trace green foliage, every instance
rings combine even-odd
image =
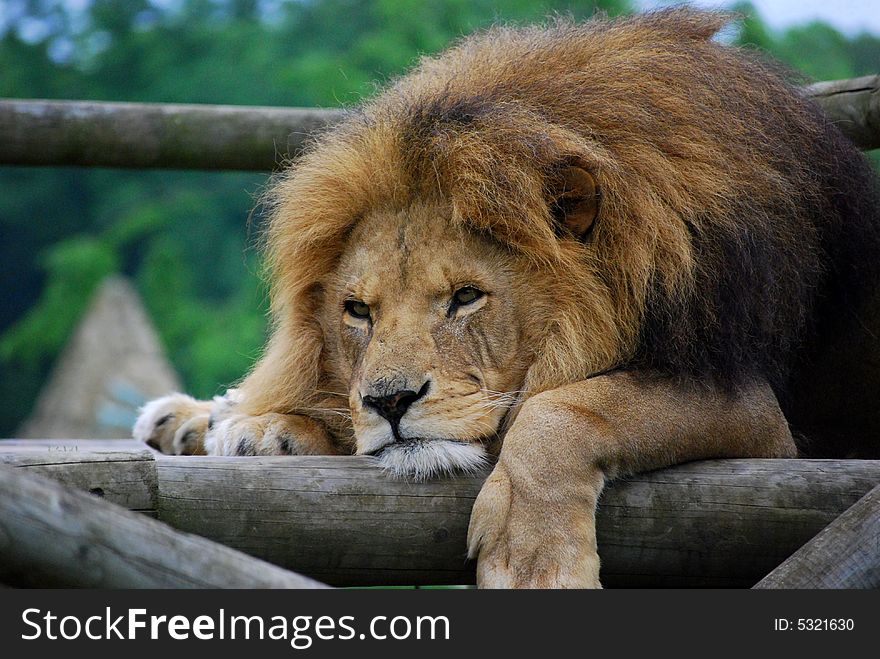
[[[40,262],[47,275],[47,283],[40,299],[0,340],[0,358],[8,362],[14,360],[29,365],[37,364],[46,354],[54,354],[62,347],[72,328],[81,315],[97,285],[105,278],[119,269],[117,254],[102,241],[83,236],[68,239],[46,249]]]
[[[774,34],[764,25],[753,6],[747,2],[735,4],[735,10],[744,17],[737,40],[739,44],[757,47],[813,81],[840,79],[880,73],[880,37],[865,33],[851,40],[829,25],[819,22],[814,22],[791,28],[780,34]]]
[[[751,5],[747,2],[736,3],[731,9],[741,16],[739,32],[737,39],[740,45],[745,45],[757,48],[761,50],[768,51],[773,48],[775,42],[773,37],[768,29],[760,19]]]
[[[244,374],[258,355],[265,338],[266,291],[258,276],[258,255],[250,248],[248,215],[265,176],[249,174],[0,168],[0,357],[0,434],[10,434],[28,411],[41,382],[83,312],[97,284],[108,274],[120,272],[133,278],[188,391],[200,396],[212,395]],[[258,0],[93,0],[85,5],[62,0],[20,3],[26,12],[0,31],[0,96],[14,97],[313,106],[349,105],[375,92],[375,84],[401,73],[421,55],[435,53],[456,38],[496,21],[529,22],[557,13],[583,19],[599,8],[613,15],[630,10],[630,0],[325,0],[262,2]],[[811,77],[822,79],[874,73],[880,61],[880,40],[867,34],[849,40],[827,26],[816,23],[778,35],[768,31],[747,5],[739,6],[747,16],[738,40],[761,48]],[[250,232],[259,231],[259,216]]]

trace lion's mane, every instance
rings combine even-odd
[[[876,277],[880,199],[865,160],[807,99],[755,56],[711,40],[729,16],[676,9],[615,21],[599,19],[580,24],[559,20],[545,27],[496,28],[466,39],[437,58],[424,58],[416,69],[322,135],[273,186],[267,198],[272,214],[267,239],[276,325],[267,356],[248,380],[251,413],[310,405],[325,387],[332,361],[316,318],[323,279],[333,270],[346,234],[371,207],[405,207],[416,197],[446,200],[455,220],[502,242],[520,255],[534,277],[546,279],[547,335],[536,349],[525,387],[534,393],[613,368],[630,368],[730,384],[757,373],[768,378],[783,396],[797,347],[822,331],[822,319],[856,303],[869,278]],[[557,238],[547,202],[547,182],[555,168],[574,159],[594,172],[602,194],[599,218],[587,242]]]

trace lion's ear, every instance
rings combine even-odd
[[[566,231],[577,238],[584,239],[590,231],[598,215],[600,198],[600,192],[594,176],[584,168],[576,164],[567,164],[558,171],[553,178],[550,200],[550,209],[558,227]]]

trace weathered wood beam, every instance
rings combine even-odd
[[[341,117],[343,111],[302,108],[282,108],[243,106],[29,100],[0,100],[0,164],[225,170],[273,170],[284,159],[299,152],[311,133]]]
[[[483,477],[462,477],[419,484],[390,480],[366,457],[310,457],[236,458],[156,456],[157,510],[159,520],[333,585],[382,585],[473,583],[473,565],[465,559],[465,535],[472,504]],[[717,460],[692,463],[630,478],[610,485],[599,504],[598,529],[604,583],[609,586],[752,586],[880,482],[880,461],[784,460]],[[17,458],[19,447],[0,441],[0,455],[7,454],[6,461],[30,468]],[[52,467],[54,477],[65,480],[65,466]],[[56,440],[45,443],[57,447],[77,445]]]
[[[880,75],[871,75],[857,78],[817,83],[806,87],[806,93],[819,103],[829,118],[856,144],[863,149],[873,149],[880,148]]]
[[[30,587],[155,588],[319,588],[322,584],[202,538],[177,531],[164,524],[82,492],[75,491],[43,476],[0,464],[0,582],[10,585]]]
[[[880,589],[880,485],[866,495],[756,585],[757,589],[812,589],[816,588],[853,589]]]
[[[161,168],[227,170],[271,170],[288,157],[296,155],[313,132],[340,119],[345,112],[337,109],[71,101],[0,99],[0,164],[60,166],[95,166],[125,168]],[[841,130],[863,149],[880,148],[880,75],[819,83],[804,88],[806,94],[815,98]]]
[[[465,561],[465,534],[472,504],[483,478],[466,478],[422,484],[390,481],[365,458],[300,458],[255,458],[231,462],[229,458],[160,458],[158,463],[160,518],[175,526],[336,585],[473,583],[473,565]],[[704,461],[638,476],[612,485],[600,500],[598,533],[604,583],[609,586],[751,586],[880,481],[880,462],[768,460]]]
[[[47,476],[77,489],[85,491],[128,509],[156,517],[158,490],[154,452],[129,440],[89,440],[57,441],[5,440],[0,442],[0,464],[4,464]]]

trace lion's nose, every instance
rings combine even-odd
[[[399,390],[390,394],[379,396],[363,396],[363,403],[373,409],[395,427],[406,412],[413,403],[424,396],[428,390],[429,382],[425,382],[418,392],[409,389]]]

